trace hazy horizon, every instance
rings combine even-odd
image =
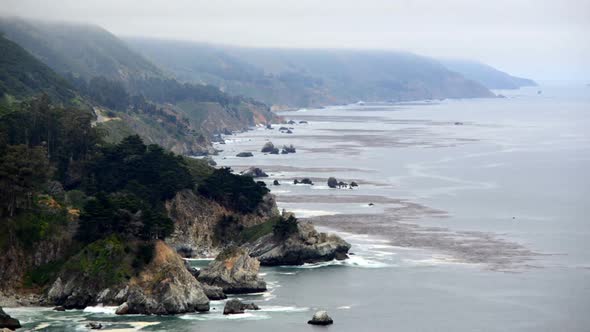
[[[479,61],[511,74],[541,81],[556,80],[590,81],[590,43],[585,35],[590,29],[590,0],[546,1],[519,0],[515,1],[475,2],[459,0],[440,2],[423,0],[394,3],[383,0],[366,1],[361,5],[355,5],[353,1],[340,1],[330,0],[319,3],[310,0],[277,2],[268,0],[228,1],[213,3],[202,1],[176,1],[172,4],[160,0],[145,2],[133,0],[122,3],[111,0],[92,3],[69,0],[49,2],[34,0],[4,0],[0,15],[84,23],[98,25],[120,37],[141,37],[190,41],[253,47],[380,50],[404,51],[437,58],[465,59]]]

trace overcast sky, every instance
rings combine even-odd
[[[405,50],[436,57],[455,57],[476,59],[512,73],[540,80],[555,79],[590,80],[590,0],[303,0],[99,0],[95,1],[73,0],[0,0],[0,12],[4,14],[39,18],[78,21],[97,24],[119,36],[147,36],[257,46],[332,48],[360,48]]]

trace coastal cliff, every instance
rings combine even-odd
[[[46,304],[62,306],[66,309],[82,309],[87,306],[100,304],[107,305],[125,305],[127,314],[173,314],[209,310],[209,302],[199,284],[186,268],[182,260],[174,251],[162,241],[156,241],[153,245],[153,258],[145,266],[138,268],[134,260],[136,256],[133,252],[133,248],[114,238],[109,238],[107,243],[98,243],[93,248],[89,248],[67,262],[61,273],[47,293]],[[97,256],[95,251],[101,251]]]
[[[254,212],[242,214],[237,213],[212,200],[197,194],[190,190],[184,190],[177,193],[174,198],[166,202],[165,206],[169,216],[175,222],[175,231],[165,240],[168,244],[175,248],[183,255],[187,257],[216,256],[227,243],[228,238],[219,238],[224,234],[219,234],[224,231],[223,226],[224,217],[235,216],[235,225],[229,226],[237,229],[241,229],[261,224],[272,217],[278,216],[279,212],[273,195],[269,194],[264,195]]]

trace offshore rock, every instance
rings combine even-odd
[[[328,315],[326,311],[317,311],[313,316],[311,320],[308,321],[308,324],[317,325],[328,325],[333,324],[333,322],[332,318]]]
[[[221,253],[217,258],[201,271],[198,280],[202,283],[219,287],[227,294],[237,294],[254,293],[266,291],[266,282],[258,276],[260,265],[258,259],[250,257],[247,250],[240,248],[231,248]]]
[[[261,265],[269,266],[286,265],[301,265],[307,263],[313,263],[325,261],[330,261],[335,259],[340,260],[348,258],[347,254],[351,245],[338,236],[317,232],[311,222],[299,223],[298,225],[297,231],[285,239],[278,238],[273,234],[269,234],[262,237],[247,246],[250,250],[250,255],[257,258]]]
[[[259,310],[260,308],[255,304],[254,303],[246,304],[237,299],[232,299],[228,301],[227,301],[224,307],[223,315],[234,314],[239,314],[244,313],[245,310]]]

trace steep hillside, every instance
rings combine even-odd
[[[75,93],[70,85],[47,66],[39,61],[17,44],[0,35],[0,96],[9,95],[18,99],[42,93],[46,93],[56,100],[65,101],[75,97]]]
[[[71,75],[88,79],[99,76],[103,76],[109,79],[127,81],[131,78],[148,77],[163,77],[162,71],[153,64],[131,50],[119,39],[105,30],[97,26],[76,24],[34,21],[17,18],[0,17],[0,30],[4,33],[5,37],[16,42],[61,75]]]
[[[124,42],[100,27],[76,24],[32,21],[15,18],[0,18],[0,31],[4,31],[6,37],[15,42],[63,76],[83,97],[94,105],[98,125],[108,133],[107,141],[116,142],[129,133],[138,133],[147,142],[161,145],[179,154],[199,154],[211,152],[210,139],[213,134],[228,131],[241,130],[254,125],[271,121],[274,117],[267,106],[251,99],[231,96],[210,85],[181,83],[173,78],[165,76],[162,70],[128,47]]]
[[[421,99],[487,97],[493,96],[486,88],[447,69],[435,60],[408,53],[379,51],[276,49],[246,48],[187,42],[146,39],[125,39],[133,48],[175,74],[177,78],[184,81],[214,84],[232,94],[246,95],[263,101],[269,104],[294,107],[312,106],[363,101],[396,101]]]
[[[490,89],[516,89],[527,86],[536,86],[537,84],[533,80],[517,77],[496,69],[488,65],[479,62],[466,60],[447,59],[441,61],[445,66],[451,70],[459,73],[469,79],[476,81]]]

